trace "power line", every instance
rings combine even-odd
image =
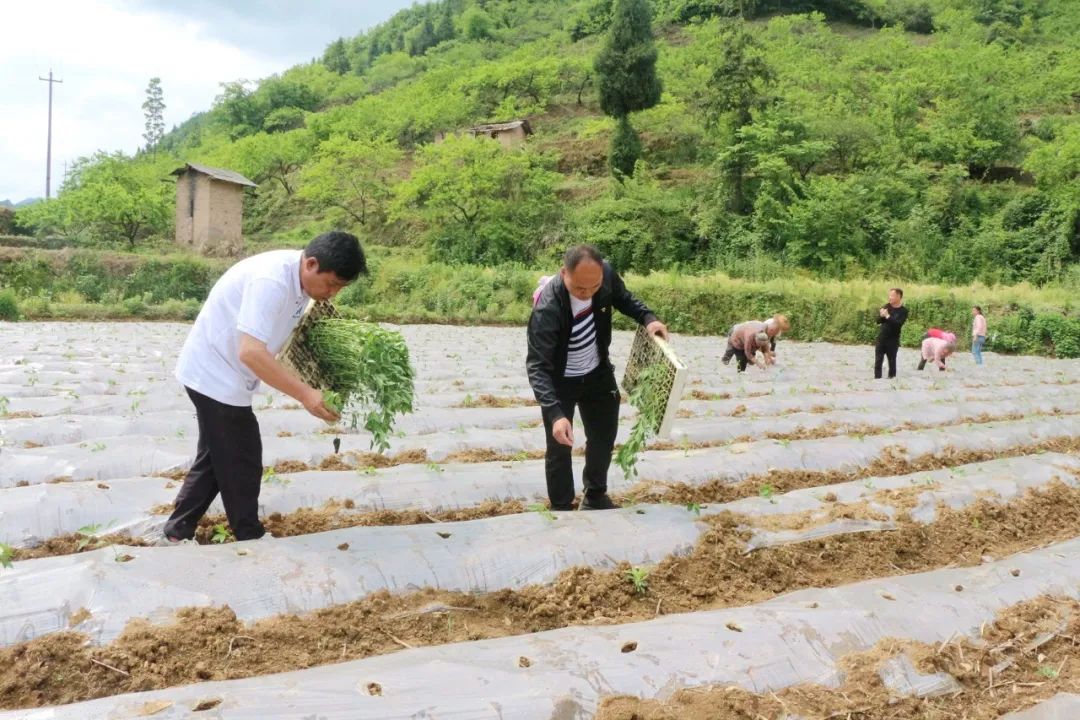
[[[58,83],[62,83],[62,80],[53,78],[53,72],[50,68],[48,79],[39,76],[39,80],[49,82],[48,121],[47,152],[46,177],[46,199],[49,199],[51,194],[51,148],[52,126],[53,84]]]

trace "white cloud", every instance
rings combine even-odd
[[[321,54],[322,48],[293,48],[291,53],[275,58],[219,41],[201,21],[153,12],[107,0],[72,0],[68,2],[19,2],[4,5],[4,38],[0,46],[0,84],[3,101],[0,110],[0,199],[43,195],[46,142],[47,84],[37,79],[48,74],[50,66],[63,83],[54,86],[53,145],[53,194],[61,181],[64,164],[100,149],[134,152],[142,142],[144,92],[150,77],[160,76],[164,94],[166,128],[183,121],[195,112],[208,109],[219,92],[218,83],[241,78],[257,79],[282,70],[302,58]]]

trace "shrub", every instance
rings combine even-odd
[[[9,321],[16,321],[20,319],[19,305],[14,291],[7,289],[0,291],[0,320]]]

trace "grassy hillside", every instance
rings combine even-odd
[[[300,243],[327,227],[349,227],[374,244],[417,247],[428,259],[451,263],[547,265],[569,241],[593,241],[625,271],[717,272],[759,281],[796,272],[815,279],[886,278],[900,282],[1080,284],[1080,14],[1068,0],[654,0],[654,24],[663,92],[659,105],[631,117],[643,140],[644,155],[633,178],[621,183],[610,176],[605,158],[614,123],[599,111],[593,62],[610,22],[611,0],[442,0],[403,11],[370,32],[330,44],[321,60],[257,82],[226,82],[215,106],[169,133],[152,156],[97,155],[77,166],[59,199],[19,212],[20,222],[38,232],[67,234],[82,243],[141,242],[170,234],[172,194],[159,180],[182,159],[237,169],[260,184],[246,207],[245,230],[254,247]],[[521,150],[505,151],[486,139],[458,138],[435,144],[435,134],[514,117],[528,119],[535,132]]]

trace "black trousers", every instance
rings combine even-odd
[[[188,395],[195,407],[199,432],[196,458],[187,475],[174,503],[174,510],[165,526],[164,533],[172,539],[189,539],[194,536],[198,523],[216,496],[220,493],[231,529],[237,540],[258,539],[266,533],[258,515],[258,500],[261,488],[262,468],[262,449],[259,425],[251,407],[240,407],[224,404],[186,387]]]
[[[599,368],[581,378],[563,378],[556,381],[556,391],[562,412],[573,423],[575,409],[579,407],[586,437],[585,466],[583,476],[584,494],[592,499],[607,493],[607,478],[618,427],[618,413],[621,400],[613,369],[609,366]],[[556,442],[552,434],[552,423],[545,417],[546,444],[545,467],[549,499],[553,509],[569,509],[575,496],[571,448]]]
[[[897,355],[899,348],[899,339],[891,340],[885,340],[879,339],[876,344],[875,349],[875,356],[874,377],[878,379],[882,378],[883,361],[887,357],[889,369],[888,377],[893,379],[896,375],[896,367]]]

